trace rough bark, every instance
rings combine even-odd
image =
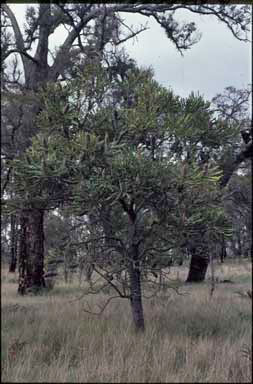
[[[208,249],[207,247],[203,245],[198,245],[200,246],[196,246],[192,247],[190,251],[192,256],[191,255],[191,259],[190,266],[188,276],[186,282],[188,283],[197,282],[201,282],[205,280],[205,277],[209,262],[209,254]]]
[[[128,245],[127,257],[128,263],[128,271],[130,279],[130,301],[133,319],[134,325],[137,332],[141,332],[145,331],[144,316],[142,300],[141,279],[141,275],[139,255],[138,241],[136,219],[136,213],[134,207],[134,202],[132,201],[129,203],[122,198],[119,200],[121,204],[124,211],[128,214],[129,222],[127,241]]]
[[[137,265],[133,263],[132,262],[130,268],[129,266],[130,286],[131,297],[130,300],[132,313],[133,317],[133,321],[135,326],[136,331],[144,331],[145,327],[144,322],[144,317],[142,301],[141,289],[141,285],[140,270],[139,270]]]
[[[141,275],[139,262],[137,257],[138,255],[136,251],[133,246],[133,253],[128,257],[133,260],[129,264],[128,270],[130,278],[130,300],[133,319],[134,325],[137,332],[142,332],[145,330],[144,317],[143,307],[142,300],[141,279]]]
[[[19,265],[19,283],[18,292],[22,295],[30,291],[38,291],[43,287],[45,287],[44,272],[44,235],[43,228],[44,210],[38,209],[31,209],[22,212],[20,220],[21,231],[20,238]]]
[[[44,211],[36,208],[23,211],[20,220],[21,228],[21,235],[19,241],[19,283],[18,292],[24,294],[30,289],[38,289],[45,286],[44,275],[44,242],[43,221]],[[41,85],[46,84],[49,78],[48,53],[48,40],[50,33],[51,24],[50,13],[51,4],[40,4],[39,9],[39,33],[38,44],[34,58],[26,52],[23,38],[15,17],[10,8],[5,4],[4,9],[8,15],[12,24],[16,42],[16,50],[21,54],[21,58],[23,63],[25,79],[25,88],[28,92],[33,91],[36,93]],[[30,145],[31,137],[37,133],[37,128],[35,122],[36,115],[40,112],[41,107],[35,98],[33,104],[24,108],[24,113],[21,130],[24,134],[24,144],[22,150],[25,150]],[[14,257],[11,268],[14,269]]]

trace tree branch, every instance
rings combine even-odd
[[[13,53],[19,53],[22,57],[22,55],[26,57],[28,59],[32,61],[36,64],[39,64],[39,62],[33,57],[25,51],[22,51],[18,49],[11,49],[13,50],[9,50],[3,59],[4,60],[6,60],[8,56],[12,54]]]
[[[236,170],[240,164],[248,159],[252,159],[253,153],[253,144],[252,139],[245,147],[236,157],[234,161],[232,163],[230,167],[225,170],[223,176],[220,181],[220,188],[224,188],[226,186],[233,174]]]
[[[21,57],[24,68],[25,76],[26,79],[28,75],[28,68],[29,64],[27,55],[24,55],[25,50],[24,41],[19,27],[16,19],[13,13],[7,4],[2,4],[2,8],[9,18],[11,22],[15,38],[17,49],[20,53],[22,53]],[[31,59],[31,57],[28,58]]]

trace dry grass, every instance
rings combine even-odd
[[[235,293],[250,289],[250,263],[216,266],[216,273],[222,278],[237,280],[234,284],[218,284],[212,299],[209,294],[209,285],[186,285],[180,289],[185,294],[179,296],[173,291],[166,292],[167,298],[161,297],[144,301],[146,332],[142,335],[136,335],[132,328],[130,308],[128,302],[117,300],[110,305],[101,317],[94,316],[83,311],[85,304],[83,300],[70,302],[71,298],[81,292],[77,285],[67,286],[60,284],[50,295],[25,297],[18,297],[16,293],[17,286],[7,272],[3,270],[2,296],[2,381],[7,382],[176,382],[217,382],[240,383],[251,382],[251,300]],[[93,305],[106,299],[107,295],[100,294],[98,298],[94,296],[88,301]],[[179,269],[179,277],[186,271]]]

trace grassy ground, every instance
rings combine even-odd
[[[16,293],[17,285],[14,277],[3,268],[2,273],[2,382],[9,382],[176,382],[217,382],[240,383],[251,382],[251,348],[252,319],[251,300],[245,293],[251,286],[251,267],[249,262],[216,265],[216,275],[219,280],[226,279],[234,283],[217,283],[214,294],[211,299],[209,279],[204,285],[184,285],[179,291],[184,294],[179,295],[173,290],[167,290],[166,295],[144,301],[146,328],[145,334],[136,335],[132,328],[130,308],[128,302],[117,299],[108,306],[102,316],[95,316],[83,311],[87,306],[86,299],[73,301],[74,297],[81,294],[81,290],[77,283],[67,286],[60,282],[51,294],[40,296],[18,297]],[[92,308],[107,299],[109,295],[101,294],[88,300]],[[184,280],[187,270],[182,268],[172,272],[172,277]]]

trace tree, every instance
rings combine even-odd
[[[252,158],[253,149],[252,144],[252,129],[249,114],[249,100],[252,93],[251,88],[241,89],[236,89],[233,87],[227,87],[224,92],[224,94],[218,94],[213,100],[215,107],[215,111],[222,120],[230,125],[235,125],[240,132],[241,136],[241,141],[239,146],[238,143],[238,139],[233,144],[233,152],[226,155],[225,153],[222,160],[223,176],[220,182],[223,189],[226,186],[234,172],[244,163],[248,160]]]
[[[96,271],[116,292],[119,297],[129,299],[136,330],[144,330],[143,293],[143,274],[159,258],[169,261],[172,251],[180,251],[184,243],[190,239],[196,230],[196,225],[201,226],[203,238],[214,236],[224,230],[223,212],[219,202],[219,173],[215,167],[210,167],[208,171],[200,166],[194,159],[189,163],[176,160],[173,152],[169,151],[170,139],[174,131],[174,127],[188,123],[191,116],[185,114],[173,114],[178,98],[155,81],[151,70],[132,70],[121,83],[115,85],[117,89],[122,88],[122,105],[119,101],[117,126],[112,124],[112,117],[115,111],[114,99],[109,92],[113,86],[107,71],[100,64],[91,66],[90,77],[86,71],[77,79],[68,81],[64,88],[72,101],[72,107],[62,116],[60,99],[52,99],[52,91],[58,91],[56,86],[50,86],[43,96],[45,108],[40,114],[37,122],[40,127],[40,133],[33,138],[31,147],[27,149],[23,156],[13,162],[17,192],[25,191],[29,192],[25,201],[28,206],[34,203],[33,190],[40,190],[40,204],[49,208],[56,200],[57,192],[69,186],[65,191],[65,195],[59,194],[61,201],[72,214],[93,218],[98,223],[96,231],[89,230],[82,244],[94,250],[89,255]],[[80,130],[75,125],[69,126],[68,136],[65,135],[64,122],[68,122],[70,118],[74,121],[86,121]],[[125,270],[125,276],[120,285],[114,282],[114,273]],[[88,106],[91,99],[99,100],[99,104],[95,103],[92,115]],[[89,85],[95,74],[96,80],[92,95]],[[145,289],[149,291],[155,289],[152,279]],[[133,100],[130,106],[125,99],[126,94],[132,96]],[[56,124],[52,130],[52,115]],[[48,104],[47,99],[57,101]],[[79,108],[81,100],[85,108]],[[95,228],[90,221],[90,229]],[[184,129],[187,138],[189,133]]]
[[[1,46],[2,50],[1,63],[2,82],[1,86],[8,99],[7,107],[13,103],[9,96],[13,90],[15,98],[20,95],[20,126],[16,133],[12,126],[7,128],[15,133],[15,138],[17,142],[17,149],[11,160],[25,151],[31,144],[32,137],[38,133],[38,127],[34,123],[36,117],[45,107],[37,97],[39,88],[44,88],[46,84],[58,82],[74,75],[71,69],[73,61],[80,60],[80,65],[95,58],[102,61],[105,45],[118,45],[146,29],[142,26],[137,30],[133,30],[125,37],[120,36],[120,27],[125,25],[120,16],[122,12],[139,13],[147,17],[154,17],[164,30],[170,40],[181,53],[198,41],[199,37],[196,33],[196,27],[194,23],[180,24],[175,19],[175,12],[180,9],[205,15],[213,15],[226,24],[235,37],[243,41],[247,41],[247,34],[250,17],[250,7],[246,5],[242,6],[226,5],[202,5],[166,4],[162,5],[148,4],[41,4],[37,7],[29,6],[26,13],[26,25],[24,34],[22,34],[15,17],[8,4],[2,4],[1,9],[2,27]],[[34,287],[39,288],[44,285],[43,272],[44,261],[43,246],[43,231],[44,209],[35,199],[32,205],[23,209],[19,205],[20,222],[22,233],[20,237],[20,253],[19,257],[21,274],[19,291],[24,294],[27,288]],[[49,38],[60,25],[64,25],[69,31],[68,35],[59,49],[52,53],[53,64],[49,66]],[[8,76],[7,61],[13,55],[14,57],[13,78]],[[32,268],[37,272],[31,276],[28,266],[34,263],[38,264]],[[6,159],[6,176],[11,173],[12,169]],[[34,55],[31,49],[37,44]],[[22,67],[22,72],[18,68],[19,62]],[[26,103],[26,96],[31,100]]]
[[[238,134],[238,127],[225,124],[215,113],[210,102],[204,100],[200,95],[191,93],[188,97],[177,100],[174,104],[174,109],[171,113],[171,123],[172,127],[169,138],[168,150],[170,151],[176,161],[180,160],[185,163],[185,167],[190,166],[194,161],[201,168],[207,172],[211,165],[220,165],[218,161],[225,149],[231,148],[231,140],[233,143]],[[187,253],[191,255],[190,269],[187,281],[203,281],[205,276],[209,261],[209,249],[210,245],[202,238],[205,231],[205,225],[202,226],[197,222],[194,231],[191,237],[187,236],[184,247]],[[175,117],[177,117],[177,123],[174,122]]]
[[[252,156],[252,130],[249,129],[250,123],[248,114],[249,106],[249,99],[251,92],[249,89],[244,89],[238,90],[233,87],[227,87],[223,94],[217,95],[212,101],[213,106],[212,111],[216,118],[211,123],[211,127],[217,126],[216,132],[213,131],[214,134],[209,143],[207,143],[207,149],[205,143],[202,144],[201,153],[208,152],[207,157],[203,159],[204,163],[210,160],[215,160],[222,171],[222,176],[220,180],[220,188],[224,190],[234,172],[244,163],[248,161]],[[208,250],[205,246],[202,250],[200,247],[198,253],[194,247],[192,249],[193,254],[191,259],[189,273],[187,279],[188,282],[200,282],[204,280],[209,262],[209,255]],[[221,252],[224,254],[226,247],[224,236],[221,236]],[[207,133],[204,137],[205,139],[211,135]],[[243,140],[240,140],[240,132],[242,137]]]
[[[250,257],[252,238],[252,187],[251,183],[252,177],[251,170],[248,166],[246,169],[241,170],[240,174],[234,174],[232,177],[225,194],[225,207],[226,213],[232,223],[233,232],[233,236],[228,242],[229,256],[242,258],[243,257]]]

